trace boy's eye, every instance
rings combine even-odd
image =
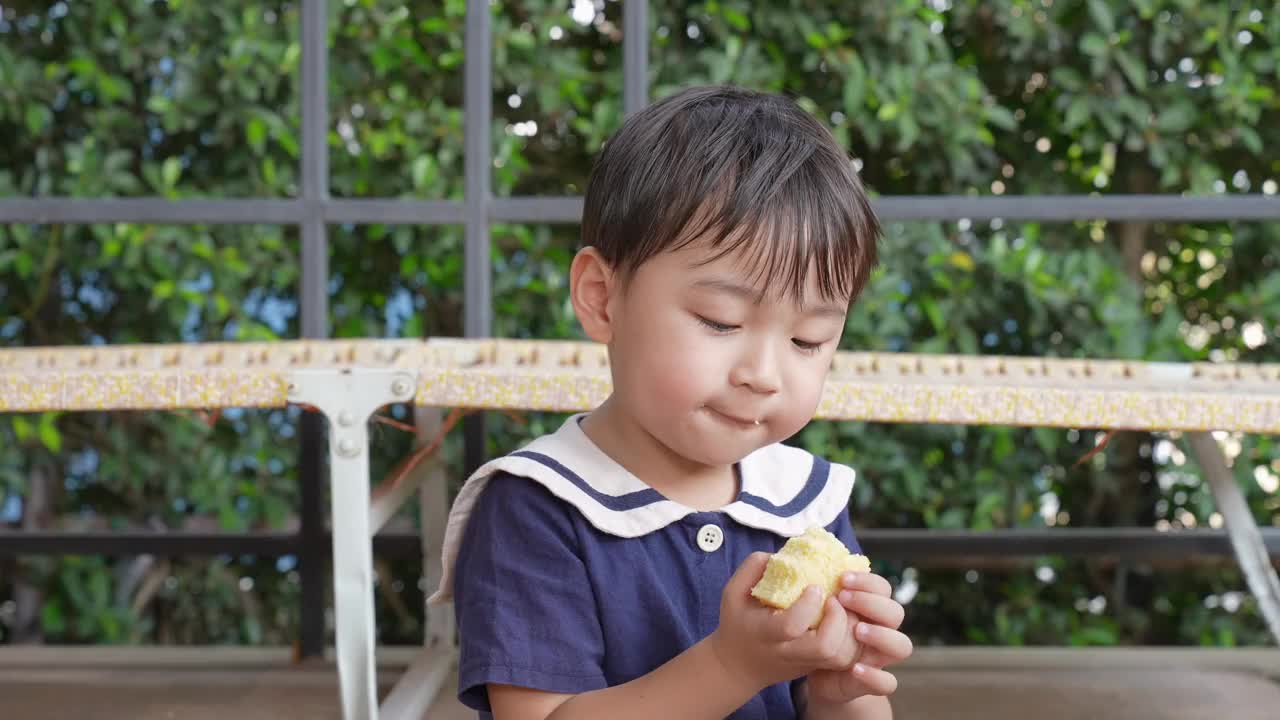
[[[718,322],[699,315],[696,316],[700,323],[717,332],[728,332],[737,328],[737,326]]]
[[[823,344],[822,342],[813,342],[807,341],[797,338],[793,338],[792,343],[799,349],[805,352],[814,352],[821,348]]]

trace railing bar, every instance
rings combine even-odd
[[[1006,529],[986,531],[923,529],[860,529],[855,532],[865,552],[876,558],[1027,557],[1045,555],[1063,555],[1138,559],[1171,558],[1193,555],[1231,556],[1232,549],[1225,529],[1194,529],[1163,532],[1147,528],[1097,528]],[[299,536],[289,532],[207,533],[131,531],[107,532],[22,531],[0,530],[0,555],[99,555],[152,554],[172,556],[206,554],[256,555],[271,556],[293,554],[300,550]],[[378,552],[396,556],[420,556],[421,540],[416,532],[394,529],[374,535],[374,547]],[[1280,528],[1260,528],[1269,555],[1280,560]],[[322,542],[329,542],[329,532],[320,533]]]
[[[301,114],[302,135],[301,154],[301,177],[304,212],[301,227],[301,285],[299,298],[302,337],[310,339],[327,337],[329,309],[328,299],[329,253],[324,212],[329,193],[327,145],[328,91],[327,4],[321,0],[307,0],[302,3]],[[323,419],[305,413],[300,420],[299,470],[300,496],[299,556],[300,590],[300,654],[304,657],[318,657],[323,653],[326,642],[326,604],[329,562],[329,545],[325,539],[324,489],[325,447]]]
[[[624,114],[628,116],[643,108],[647,104],[648,92],[648,51],[649,47],[648,24],[648,0],[623,0],[623,53],[624,57],[623,78]]]
[[[293,199],[190,199],[172,200],[161,198],[50,198],[0,199],[0,223],[58,223],[81,224],[124,222],[146,224],[296,224],[303,220],[306,211],[301,200]]]
[[[333,199],[324,204],[325,220],[331,223],[362,224],[397,224],[430,225],[463,224],[466,220],[466,207],[462,202],[442,200],[353,199]]]
[[[1252,194],[1215,197],[1167,195],[1051,196],[1039,195],[992,197],[946,196],[879,196],[871,201],[882,221],[917,221],[987,220],[1061,222],[1099,220],[1139,220],[1177,222],[1239,221],[1244,222],[1280,220],[1280,197]],[[171,224],[290,224],[303,222],[310,211],[307,199],[257,199],[69,198],[0,198],[0,223],[87,223],[125,222]],[[318,200],[326,223],[461,224],[472,210],[457,201],[386,198],[330,199]],[[518,196],[489,199],[483,206],[490,221],[577,223],[583,206],[581,196]],[[477,143],[484,139],[468,126]]]
[[[492,154],[491,132],[492,116],[492,98],[491,9],[489,0],[468,0],[465,26],[464,49],[465,58],[464,81],[464,148],[465,224],[463,310],[464,334],[468,337],[489,337],[492,332],[492,303],[490,226]],[[482,464],[485,458],[485,417],[478,412],[464,419],[464,471],[468,474]]]

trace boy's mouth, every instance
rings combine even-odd
[[[745,417],[735,414],[718,410],[712,406],[707,406],[707,410],[714,416],[724,422],[738,427],[742,429],[752,429],[760,426],[762,421],[757,417]]]

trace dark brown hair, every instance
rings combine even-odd
[[[862,291],[877,260],[878,221],[847,155],[824,126],[787,97],[730,87],[691,87],[661,100],[632,115],[606,143],[595,163],[586,189],[581,244],[594,247],[615,270],[627,275],[659,253],[677,249],[703,237],[711,243],[714,259],[746,246],[755,277],[799,300],[811,265],[816,267],[818,286],[825,299],[852,300]]]

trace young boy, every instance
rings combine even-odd
[[[594,411],[572,417],[559,430],[483,467],[464,485],[451,512],[445,545],[445,577],[432,602],[455,598],[460,640],[460,700],[496,720],[675,718],[888,718],[896,679],[883,668],[908,657],[912,644],[898,629],[904,615],[882,576],[850,573],[825,606],[813,589],[786,612],[770,609],[749,595],[770,554],[811,526],[824,527],[858,552],[847,509],[855,471],[782,444],[812,419],[853,298],[861,291],[876,260],[878,224],[847,157],[825,128],[787,99],[731,88],[690,88],[633,115],[601,151],[586,192],[581,248],[569,273],[572,305],[589,338],[608,346],[613,386],[610,397]]]

